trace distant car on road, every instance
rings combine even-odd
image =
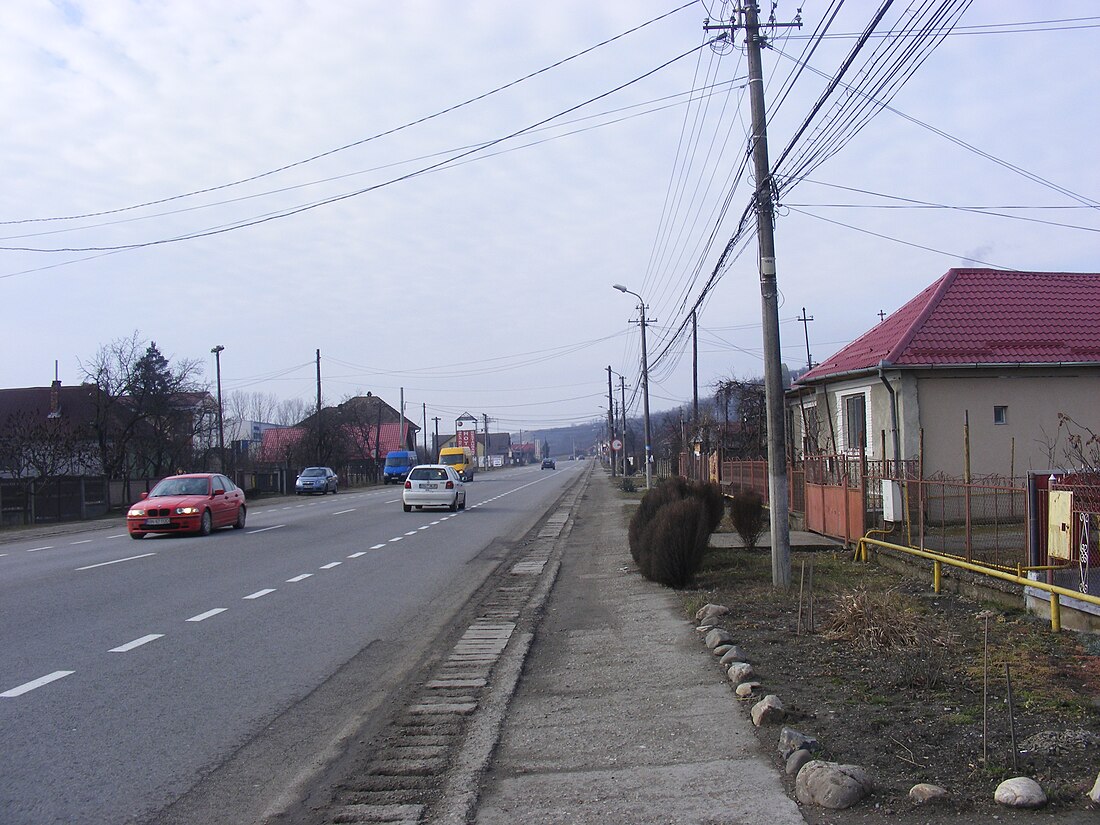
[[[548,457],[542,460],[541,469],[556,469],[556,465],[554,459]]]
[[[244,529],[247,510],[244,492],[225,476],[211,473],[194,473],[167,477],[159,482],[148,494],[142,493],[141,500],[131,506],[127,513],[127,528],[131,539],[141,539],[148,533],[193,533],[203,536],[208,535],[215,529],[232,525],[236,529]]]
[[[296,480],[295,487],[296,495],[320,493],[323,495],[329,492],[336,494],[338,490],[338,476],[330,467],[307,467],[301,471]]]
[[[441,506],[449,508],[453,512],[466,509],[466,494],[464,482],[452,466],[441,464],[433,465],[418,465],[411,470],[404,484],[402,495],[403,511],[410,512],[414,507],[420,509],[426,506]]]

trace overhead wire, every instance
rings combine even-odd
[[[485,99],[548,72],[641,30],[694,5],[696,0],[689,1],[615,36],[602,41],[535,71],[483,93],[420,118],[375,134],[254,175],[217,185],[124,207],[75,215],[34,218],[0,221],[0,225],[34,222],[74,220],[102,216],[139,209],[242,185],[298,167],[338,153],[397,133],[440,117]]]

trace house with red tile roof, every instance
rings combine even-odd
[[[917,459],[923,441],[924,472],[960,477],[964,469],[964,434],[968,429],[971,473],[975,476],[1017,476],[1062,465],[1064,457],[1058,444],[1060,413],[1094,429],[1100,426],[1100,273],[1030,272],[953,268],[873,328],[798,378],[787,397],[788,424],[795,453],[857,453],[863,443],[870,458]]]

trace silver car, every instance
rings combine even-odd
[[[297,495],[319,493],[323,495],[329,492],[336,494],[338,490],[338,476],[330,467],[307,467],[298,475],[295,485],[295,491]]]
[[[440,464],[415,466],[409,473],[404,484],[402,495],[403,510],[408,513],[415,507],[419,509],[428,506],[449,508],[452,512],[466,509],[466,495],[464,482],[452,466]]]

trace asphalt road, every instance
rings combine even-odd
[[[555,472],[515,467],[478,475],[467,487],[467,511],[401,511],[397,487],[254,504],[244,531],[222,530],[207,538],[159,536],[132,541],[121,524],[50,536],[34,531],[0,544],[0,819],[3,825],[201,820],[214,804],[225,821],[251,822],[290,803],[346,736],[368,723],[373,712],[400,698],[403,680],[498,561],[500,544],[523,535],[555,501],[582,463],[565,462]]]

